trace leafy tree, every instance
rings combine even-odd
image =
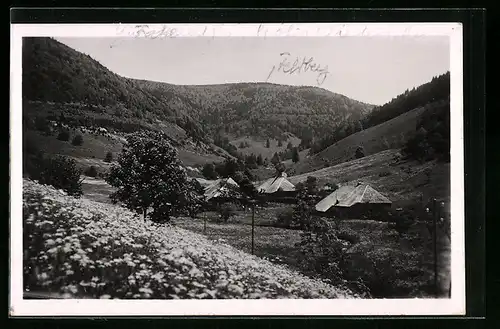
[[[81,172],[76,165],[76,161],[70,158],[62,156],[50,157],[44,157],[43,154],[38,154],[34,160],[34,164],[30,169],[32,170],[28,174],[32,179],[37,180],[42,184],[52,185],[56,188],[64,190],[70,195],[77,197],[79,197],[83,194],[80,176],[81,176]]]
[[[79,134],[75,136],[74,137],[72,141],[72,145],[77,146],[81,146],[83,143],[83,136]]]
[[[85,175],[91,177],[96,177],[98,174],[98,172],[95,166],[90,166],[90,168],[89,166],[85,172]]]
[[[302,189],[297,196],[297,202],[293,210],[291,225],[290,223],[291,228],[298,228],[304,230],[309,229],[313,219],[313,215],[314,201],[307,192],[307,190]]]
[[[127,142],[118,160],[118,164],[112,166],[109,174],[105,179],[110,185],[118,189],[110,197],[115,202],[122,202],[126,207],[143,215],[146,220],[149,207],[154,209],[151,214],[152,221],[168,221],[171,215],[186,211],[192,202],[193,186],[187,178],[187,174],[182,167],[175,148],[170,143],[164,133],[148,131],[140,131],[127,136]]]
[[[407,156],[423,161],[427,161],[432,159],[436,159],[448,162],[450,158],[450,115],[449,100],[441,102],[436,102],[428,105],[419,120],[416,126],[417,131],[414,135],[407,139],[406,143],[403,149],[403,153]]]
[[[284,228],[295,228],[293,221],[294,217],[293,218],[294,213],[294,209],[287,208],[281,212],[278,213],[276,217],[276,226]]]
[[[281,162],[279,162],[274,165],[275,170],[275,174],[277,175],[281,175],[280,174],[286,171],[286,166]]]
[[[256,158],[255,154],[251,154],[245,157],[245,163],[248,168],[255,169],[257,168],[257,156]]]
[[[299,162],[300,158],[298,149],[296,146],[294,149],[293,147],[292,157],[292,161],[295,163]]]
[[[317,190],[317,178],[313,176],[308,176],[305,183],[305,187],[308,193],[312,194],[316,192]]]
[[[191,180],[188,184],[189,186],[188,193],[181,195],[181,199],[180,203],[182,207],[181,208],[185,210],[186,214],[193,218],[195,218],[200,211],[202,210],[205,199],[204,198],[204,189],[199,182],[195,179],[191,179]]]
[[[235,205],[228,203],[230,204],[223,204],[218,207],[218,211],[221,219],[226,223],[228,222],[230,218],[235,216],[236,214],[235,207],[236,209]]]
[[[104,161],[105,162],[109,163],[113,161],[113,153],[110,151],[109,150],[106,154]]]
[[[344,282],[344,274],[342,268],[345,253],[343,244],[339,238],[333,221],[322,218],[317,218],[311,217],[301,236],[301,241],[296,245],[299,249],[300,255],[298,263],[306,272],[310,272],[328,279],[333,284],[342,285]],[[363,292],[368,292],[367,289]]]
[[[324,185],[329,188],[332,191],[334,191],[338,189],[339,188],[338,184],[337,184],[333,182],[330,182]]]
[[[299,195],[304,194],[309,196],[314,195],[317,191],[317,181],[316,177],[312,176],[308,176],[306,180],[306,181],[301,182],[296,185],[296,189],[299,191]]]
[[[243,171],[246,178],[248,178],[248,180],[252,181],[254,180],[254,176],[248,168],[244,168],[244,171]]]
[[[215,170],[215,165],[212,163],[208,163],[204,165],[202,169],[202,174],[205,178],[210,180],[217,179],[217,173]]]
[[[215,165],[215,170],[220,177],[224,177],[225,178],[234,176],[237,171],[239,171],[244,168],[244,162],[243,164],[239,161],[237,161],[233,159],[227,159],[223,162]]]
[[[257,191],[256,187],[252,184],[251,179],[246,176],[241,179],[238,183],[243,194],[247,197],[251,199],[256,197],[255,196],[257,195]]]
[[[358,159],[364,157],[365,157],[365,155],[364,150],[362,146],[358,146],[355,152],[355,157]]]
[[[426,160],[430,147],[427,141],[427,132],[422,126],[415,135],[408,139],[407,143],[403,149],[403,153],[408,156],[421,160]]]
[[[51,134],[52,131],[51,130],[50,124],[46,117],[41,117],[37,116],[34,121],[35,129],[44,133],[47,135]]]
[[[281,160],[277,152],[275,152],[271,160],[271,163],[275,164],[275,165],[281,162]]]
[[[264,165],[264,161],[262,155],[260,154],[257,156],[257,160],[256,161],[258,166],[260,166]]]
[[[63,131],[60,131],[57,137],[58,140],[65,141],[69,141],[70,137],[69,131],[65,130],[61,130]]]

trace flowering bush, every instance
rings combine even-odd
[[[240,251],[222,242],[211,242],[202,236],[170,225],[159,225],[149,221],[145,223],[133,213],[121,207],[94,202],[86,199],[75,199],[56,189],[25,180],[23,193],[24,245],[24,289],[29,290],[40,290],[63,293],[68,297],[115,298],[197,299],[252,298],[351,298],[355,296],[349,291],[340,289],[321,281],[308,278],[294,271]]]

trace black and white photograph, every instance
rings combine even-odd
[[[11,172],[12,182],[11,253],[11,312],[29,315],[119,314],[236,315],[252,314],[391,315],[463,315],[465,302],[461,24],[332,24],[130,24],[13,26],[11,89]]]

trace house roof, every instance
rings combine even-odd
[[[287,192],[291,191],[295,191],[295,186],[287,180],[285,175],[281,175],[281,176],[271,178],[267,180],[257,188],[257,191],[261,193],[267,193],[269,194],[277,192],[278,190],[287,191]]]
[[[339,203],[342,199],[347,197],[355,188],[354,186],[345,185],[340,187],[336,190],[327,196],[318,203],[315,208],[319,211],[324,212]]]
[[[333,207],[350,207],[355,204],[391,204],[391,201],[380,193],[367,184],[361,184],[357,186],[342,186],[319,202],[316,206],[316,210],[324,212]]]
[[[206,188],[214,184],[217,180],[209,180],[202,178],[194,178],[202,187]]]
[[[213,198],[220,197],[237,197],[241,195],[239,185],[231,178],[225,178],[223,179],[218,179],[214,181],[214,183],[205,188],[205,192],[204,194],[207,201]]]

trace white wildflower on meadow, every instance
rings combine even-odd
[[[56,247],[52,248],[46,251],[50,254],[53,254],[57,252],[59,250],[57,249],[59,248]]]
[[[62,195],[49,186],[42,186],[28,180],[23,181],[23,206],[28,209],[24,218],[24,224],[32,228],[32,233],[24,235],[26,242],[43,240],[42,250],[29,249],[27,256],[32,265],[42,269],[36,277],[37,282],[25,281],[25,289],[38,284],[54,289],[65,288],[69,293],[78,294],[77,286],[87,288],[88,297],[99,298],[98,288],[116,281],[116,275],[123,272],[123,266],[127,266],[130,272],[122,286],[108,294],[109,298],[150,298],[160,296],[171,298],[275,298],[291,296],[299,298],[351,298],[352,294],[317,280],[310,279],[288,268],[274,265],[268,261],[245,253],[226,244],[216,244],[193,232],[170,226],[156,227],[150,222],[146,223],[133,213],[118,206],[106,205],[81,198],[77,199]],[[47,199],[43,204],[38,201],[39,194]],[[144,289],[138,293],[129,287]],[[25,268],[26,274],[33,271]],[[116,254],[118,250],[123,251],[121,255]],[[175,293],[168,295],[172,288]],[[55,211],[60,205],[64,208]]]
[[[42,281],[48,280],[49,277],[47,273],[44,272],[40,274],[39,273],[38,278]]]

